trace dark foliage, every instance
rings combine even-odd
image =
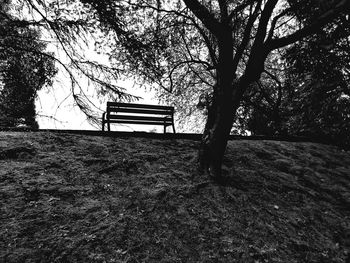
[[[350,90],[349,86],[350,58],[350,51],[348,43],[349,29],[349,19],[344,16],[336,20],[324,29],[320,30],[317,35],[310,36],[287,50],[286,53],[279,55],[283,58],[285,71],[273,72],[276,79],[284,79],[283,83],[275,82],[271,84],[266,78],[262,80],[263,91],[254,90],[249,99],[255,103],[247,103],[246,106],[251,109],[248,113],[248,128],[253,134],[274,135],[301,135],[326,139],[350,146]]]
[[[50,85],[53,77],[56,73],[55,65],[53,60],[49,54],[44,53],[46,46],[43,42],[39,40],[39,33],[31,28],[14,23],[6,12],[6,4],[1,6],[1,15],[3,19],[0,23],[0,84],[1,82],[0,91],[0,126],[5,127],[16,127],[20,125],[24,125],[31,128],[38,129],[38,124],[36,120],[35,101],[38,91],[46,85]]]

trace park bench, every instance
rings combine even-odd
[[[174,111],[174,107],[168,106],[153,105],[139,104],[127,103],[111,102],[107,102],[107,107],[106,112],[103,113],[102,118],[102,131],[106,130],[105,129],[105,125],[106,123],[109,131],[110,131],[110,123],[131,124],[156,125],[160,125],[164,127],[164,133],[166,133],[166,127],[171,125],[175,134],[174,117],[173,119]]]

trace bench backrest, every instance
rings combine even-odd
[[[107,114],[112,113],[110,112],[121,113],[133,113],[142,114],[169,115],[173,115],[174,111],[174,107],[168,106],[153,105],[141,104],[127,103],[111,102],[107,102]]]

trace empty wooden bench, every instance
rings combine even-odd
[[[141,104],[125,103],[111,102],[107,102],[107,107],[106,112],[103,113],[102,118],[102,131],[106,130],[105,129],[105,125],[106,123],[109,131],[110,131],[110,123],[131,124],[156,125],[160,125],[164,127],[164,133],[166,133],[166,127],[172,126],[174,134],[175,133],[174,118],[174,107],[169,106],[151,105]]]

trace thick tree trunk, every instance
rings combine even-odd
[[[233,53],[231,32],[229,30],[219,41],[219,59],[216,71],[216,84],[214,89],[212,102],[208,109],[208,116],[207,121],[203,135],[199,155],[200,167],[202,171],[217,179],[221,177],[221,168],[224,155],[232,126],[235,119],[237,109],[242,98],[245,87],[242,79],[238,80],[235,77],[235,70],[233,60]]]
[[[223,92],[218,95],[219,91],[214,92],[213,101],[208,110],[208,118],[203,135],[199,153],[200,169],[207,174],[216,179],[221,178],[221,168],[224,155],[231,130],[236,116],[236,112],[243,94],[243,88],[239,82],[235,84],[232,83],[234,89],[228,90],[231,92]],[[220,80],[216,89],[220,90]]]
[[[264,62],[267,54],[264,50],[256,56],[249,59],[247,67],[243,76],[236,80],[235,73],[236,69],[233,62],[233,52],[231,35],[225,34],[223,38],[219,39],[219,59],[216,78],[217,80],[213,95],[213,101],[208,110],[208,118],[203,136],[199,155],[200,161],[200,169],[218,180],[221,176],[221,168],[224,155],[231,130],[236,116],[236,112],[242,99],[244,93],[251,83],[259,79],[264,67]]]

